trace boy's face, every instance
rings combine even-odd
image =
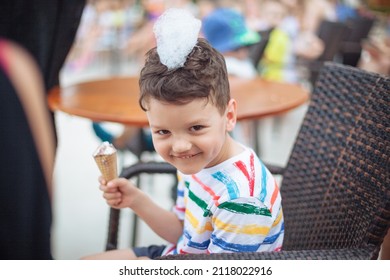
[[[236,104],[235,100],[231,99],[223,115],[221,115],[217,108],[209,102],[206,103],[204,99],[197,99],[184,105],[178,105],[162,103],[152,98],[148,104],[148,109],[147,114],[152,133],[153,142],[156,150],[162,157],[166,161],[174,166],[180,171],[185,174],[194,174],[205,168],[213,166],[225,160],[230,157],[229,150],[228,132],[234,128],[236,121]]]

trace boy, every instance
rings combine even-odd
[[[115,208],[129,207],[141,218],[160,236],[172,245],[109,251],[86,258],[101,259],[120,259],[153,258],[168,254],[240,252],[245,251],[276,251],[281,249],[284,232],[284,226],[280,192],[273,177],[252,150],[235,141],[229,134],[235,126],[237,106],[236,101],[230,98],[228,76],[223,56],[204,39],[195,38],[195,42],[181,66],[168,66],[162,61],[164,56],[159,51],[159,39],[156,47],[150,50],[140,77],[140,105],[146,111],[152,133],[154,147],[163,159],[177,168],[179,177],[178,196],[174,211],[168,211],[160,207],[128,180],[121,178],[106,182],[100,178],[101,187],[108,204]]]

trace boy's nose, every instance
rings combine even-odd
[[[191,145],[192,146],[190,142],[183,138],[177,138],[179,139],[175,139],[172,146],[172,149],[174,153],[182,153],[187,151],[191,149]]]

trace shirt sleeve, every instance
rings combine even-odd
[[[184,196],[186,191],[185,182],[180,174],[178,174],[178,175],[177,196],[175,206],[174,204],[173,211],[177,216],[180,220],[184,220],[185,212],[186,208]]]

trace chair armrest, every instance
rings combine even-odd
[[[319,250],[284,251],[276,252],[238,253],[205,254],[194,254],[172,255],[164,256],[157,259],[163,260],[345,260],[376,259],[378,255],[373,253],[374,246],[368,246],[365,248],[341,249]]]
[[[139,162],[127,167],[123,168],[121,172],[120,177],[124,178],[129,179],[142,173],[152,174],[157,173],[177,174],[177,169],[173,166],[165,162]]]

